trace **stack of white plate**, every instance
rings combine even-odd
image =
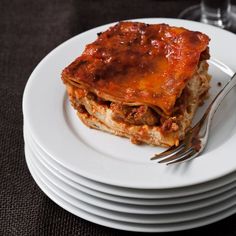
[[[71,108],[63,85],[60,79],[60,74],[63,68],[76,58],[83,50],[84,46],[96,38],[96,33],[106,30],[108,26],[102,26],[79,35],[62,44],[45,57],[33,72],[27,84],[24,94],[23,102],[24,124],[25,154],[30,172],[41,189],[56,203],[73,214],[93,222],[110,227],[126,230],[148,232],[159,232],[181,230],[202,226],[222,219],[236,212],[236,156],[235,152],[236,136],[236,112],[235,107],[236,89],[230,93],[219,109],[214,119],[208,146],[204,153],[196,159],[185,163],[167,166],[150,160],[154,153],[160,152],[165,149],[143,145],[139,146],[131,144],[129,140],[85,127],[76,116],[76,112]],[[194,22],[172,19],[142,19],[138,21],[150,23],[167,23],[171,25],[181,26],[206,33],[211,37],[210,50],[211,48],[210,72],[213,76],[209,102],[222,87],[219,82],[223,85],[232,75],[236,67],[235,35],[217,28]],[[195,121],[199,119],[207,105],[200,108],[196,116]]]

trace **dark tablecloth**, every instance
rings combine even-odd
[[[0,155],[0,235],[83,235],[122,235],[123,231],[108,228],[94,224],[73,215],[55,204],[41,191],[32,178],[27,168],[24,155],[24,144],[22,132],[23,121],[22,110],[22,96],[25,85],[32,71],[43,57],[55,47],[67,39],[79,33],[99,25],[125,19],[148,17],[177,17],[181,10],[199,1],[149,0],[80,0],[53,0],[49,1],[45,0],[32,1],[28,0],[0,0],[0,7]],[[178,235],[222,235],[227,236],[236,234],[236,215],[214,224],[196,229],[180,232],[170,233]],[[134,232],[128,235],[136,235]]]

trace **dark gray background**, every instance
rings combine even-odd
[[[65,211],[49,199],[38,187],[32,178],[26,166],[24,155],[24,145],[22,133],[23,120],[22,115],[22,96],[24,88],[30,74],[42,58],[46,55],[55,47],[67,39],[79,33],[99,25],[125,19],[148,17],[176,17],[185,8],[200,1],[188,0],[177,1],[171,0],[104,0],[67,0],[37,0],[0,0],[0,235],[83,235],[121,235],[123,231],[111,229],[88,222]],[[169,235],[222,235],[227,236],[236,235],[236,214],[217,223],[197,229],[173,233]],[[136,235],[134,232],[128,235]]]

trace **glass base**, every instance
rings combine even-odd
[[[218,22],[213,22],[215,21],[210,22],[206,22],[203,18],[202,20],[201,12],[201,8],[200,5],[195,5],[188,8],[187,8],[179,14],[178,18],[190,20],[206,23],[222,28],[230,31],[236,33],[236,6],[231,6],[231,8],[229,24],[226,25],[218,24]]]

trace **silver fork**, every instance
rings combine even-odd
[[[177,163],[184,162],[192,159],[196,157],[203,151],[206,146],[208,140],[210,127],[212,122],[213,117],[219,106],[222,102],[226,96],[236,84],[236,73],[235,73],[220,92],[217,95],[208,107],[206,111],[203,116],[197,124],[187,132],[183,141],[181,141],[178,147],[174,146],[159,154],[155,154],[155,156],[151,158],[151,160],[162,159],[157,163],[166,163],[167,165]]]

